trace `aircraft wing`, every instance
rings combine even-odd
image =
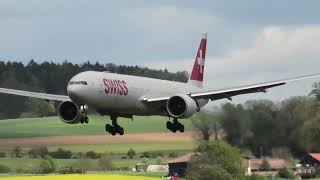
[[[277,86],[285,85],[286,83],[296,81],[308,79],[320,77],[320,72],[319,74],[315,74],[286,79],[285,79],[254,84],[235,87],[223,89],[198,92],[191,92],[186,94],[195,99],[208,99],[212,100],[212,101],[226,98],[232,101],[232,97],[237,95],[255,93],[262,92],[266,93],[266,90]],[[143,100],[147,101],[148,102],[153,102],[167,100],[171,97],[158,97],[156,98],[144,98]]]
[[[57,95],[41,93],[32,92],[28,91],[18,90],[2,88],[0,88],[0,93],[15,95],[29,97],[35,98],[48,100],[61,101],[67,101],[71,99],[67,96],[63,95]]]

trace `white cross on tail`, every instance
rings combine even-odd
[[[203,72],[204,63],[204,59],[202,55],[202,50],[199,50],[199,57],[197,57],[197,62],[200,68],[200,74],[204,73]]]

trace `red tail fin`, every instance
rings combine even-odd
[[[206,50],[207,38],[207,34],[203,34],[196,56],[192,72],[189,80],[188,83],[192,84],[199,87],[202,87],[203,82],[203,78],[205,61]]]

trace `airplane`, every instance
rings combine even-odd
[[[164,80],[111,73],[105,72],[89,71],[82,72],[72,77],[67,86],[67,95],[57,95],[11,89],[0,88],[0,93],[16,95],[55,101],[59,102],[57,109],[57,114],[62,121],[69,124],[88,123],[89,121],[87,114],[89,107],[94,109],[102,116],[110,116],[112,124],[106,124],[105,130],[113,136],[117,134],[124,135],[124,129],[117,122],[118,117],[133,118],[134,115],[145,116],[157,115],[170,117],[166,124],[167,128],[174,133],[178,131],[184,132],[184,127],[177,119],[185,119],[200,111],[209,101],[213,101],[221,99],[227,99],[232,100],[233,96],[252,93],[266,93],[267,89],[283,85],[290,82],[320,77],[320,73],[285,79],[234,87],[224,89],[204,90],[203,88],[204,69],[206,53],[207,39],[207,34],[203,34],[196,55],[192,71],[189,79],[187,83],[176,82]]]

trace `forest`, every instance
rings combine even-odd
[[[76,64],[66,61],[62,63],[44,62],[38,63],[31,59],[26,65],[21,62],[0,61],[0,88],[8,88],[55,94],[66,94],[66,87],[69,80],[75,75],[81,72],[93,70],[96,71],[105,71],[113,73],[123,74],[147,77],[182,82],[187,82],[188,78],[188,73],[185,71],[173,73],[167,71],[167,69],[161,70],[156,70],[145,67],[134,66],[116,65],[112,63],[101,64],[97,62],[93,64],[89,62],[86,62],[82,64]],[[41,111],[47,111],[51,107],[43,101],[42,102],[37,100],[21,97],[9,95],[0,94],[0,119],[16,118],[21,116],[25,117],[29,114],[39,114],[40,117],[44,114]],[[41,112],[33,112],[35,111],[39,111]]]
[[[221,137],[230,144],[239,147],[245,155],[247,151],[248,153],[256,157],[265,156],[299,156],[307,152],[320,152],[320,146],[319,142],[320,136],[320,83],[315,83],[311,92],[305,96],[295,97],[291,97],[279,102],[275,102],[268,100],[248,100],[247,102],[239,104],[227,103],[222,105],[212,112],[196,114],[192,119],[195,129],[208,134],[204,139],[209,139],[211,134],[216,134],[215,138]],[[67,84],[71,77],[80,72],[89,70],[102,71],[108,71],[114,73],[133,75],[183,82],[187,82],[188,78],[188,73],[184,71],[180,72],[172,73],[167,70],[154,70],[146,67],[117,65],[110,63],[104,64],[87,62],[82,64],[76,64],[66,61],[62,63],[45,62],[39,63],[32,60],[26,64],[19,62],[0,62],[0,87],[35,91],[56,94],[65,94]],[[27,117],[55,116],[55,110],[51,102],[20,97],[9,95],[0,94],[0,119]]]
[[[208,140],[211,138],[218,139],[222,139],[232,145],[240,148],[243,154],[249,157],[274,157],[283,158],[289,160],[293,157],[301,157],[310,152],[320,152],[320,113],[319,109],[320,99],[320,83],[315,83],[311,92],[307,95],[303,96],[291,97],[281,101],[275,102],[268,100],[249,100],[244,103],[238,104],[230,103],[226,103],[214,110],[196,114],[192,119],[193,126],[200,132],[201,139]]]

